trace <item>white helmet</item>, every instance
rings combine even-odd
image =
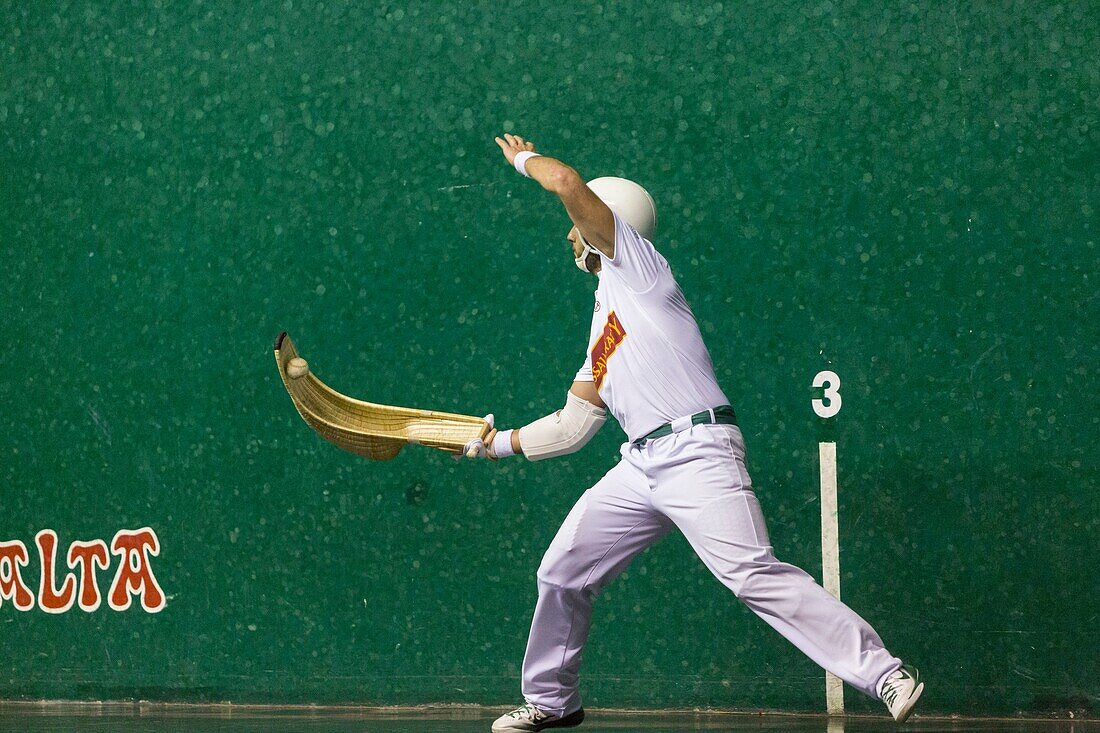
[[[656,225],[656,213],[654,201],[648,192],[640,185],[627,179],[616,177],[599,177],[587,183],[588,187],[618,216],[637,231],[639,235],[648,240],[652,239]],[[576,267],[588,273],[587,259],[589,254],[598,254],[578,232],[583,249],[579,257],[575,258]]]
[[[588,182],[588,186],[610,209],[631,226],[644,238],[648,240],[652,238],[656,224],[656,211],[653,199],[643,187],[632,181],[617,177],[601,177]]]

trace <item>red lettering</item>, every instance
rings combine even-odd
[[[595,343],[591,352],[591,361],[595,387],[599,389],[607,371],[607,362],[624,338],[626,334],[624,329],[615,312],[611,311],[608,315],[601,337]]]
[[[35,537],[38,548],[41,567],[38,602],[41,610],[50,613],[62,613],[71,608],[75,598],[75,592],[76,580],[74,574],[66,573],[60,592],[56,590],[55,581],[55,558],[58,535],[52,530],[46,529],[39,532]]]
[[[28,554],[25,545],[20,541],[0,542],[0,606],[4,599],[10,599],[17,610],[27,611],[34,607],[34,598],[30,590],[21,577],[20,566],[26,567],[28,563]]]
[[[79,591],[78,604],[83,611],[92,612],[98,609],[101,604],[101,598],[97,582],[96,565],[105,570],[109,564],[109,555],[108,548],[105,542],[100,539],[88,542],[73,542],[69,549],[67,558],[69,566],[75,569],[79,565],[81,572]]]
[[[131,594],[137,594],[145,611],[152,613],[158,612],[164,608],[166,602],[165,595],[154,577],[150,564],[150,557],[159,555],[159,542],[155,533],[151,528],[147,527],[138,530],[120,530],[115,536],[111,545],[112,554],[120,556],[120,563],[110,589],[108,598],[110,607],[118,612],[128,609],[131,603]]]

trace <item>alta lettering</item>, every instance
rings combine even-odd
[[[66,613],[75,605],[85,612],[95,612],[103,603],[96,569],[108,570],[111,554],[118,557],[118,565],[106,596],[109,607],[118,612],[129,608],[134,594],[138,597],[141,608],[150,614],[161,611],[166,606],[166,597],[153,573],[150,559],[160,554],[159,540],[153,528],[146,527],[136,530],[119,530],[109,545],[102,540],[72,542],[59,565],[57,532],[46,528],[35,535],[39,567],[37,605],[40,610],[52,614]],[[0,542],[0,608],[7,600],[19,611],[31,611],[35,606],[35,597],[23,577],[22,569],[27,567],[30,559],[26,545],[18,540]]]

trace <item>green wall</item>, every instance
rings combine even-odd
[[[657,240],[689,298],[747,437],[750,467],[779,555],[820,574],[817,438],[809,383],[822,368],[839,372],[845,402],[832,430],[840,452],[842,593],[930,681],[922,711],[991,714],[1091,708],[1100,696],[1097,316],[1100,67],[1094,59],[1100,9],[1095,3],[646,2],[507,5],[290,0],[252,2],[0,2],[0,320],[7,348],[0,375],[0,541],[21,540],[33,556],[23,574],[37,587],[36,532],[49,527],[67,545],[149,525],[162,545],[151,565],[168,598],[164,611],[24,612],[0,603],[0,696],[366,703],[515,702],[539,559],[573,500],[615,462],[622,433],[612,424],[583,453],[551,462],[462,463],[413,447],[390,463],[366,463],[321,441],[298,419],[273,367],[271,340],[286,328],[323,379],[341,391],[375,401],[497,416],[501,426],[519,426],[556,408],[584,354],[594,282],[574,270],[560,206],[505,166],[491,137],[515,130],[589,175],[629,175],[650,188],[662,214]],[[737,603],[675,536],[643,555],[600,601],[583,673],[586,705],[824,709],[821,671]],[[878,711],[878,704],[848,691],[849,708]]]

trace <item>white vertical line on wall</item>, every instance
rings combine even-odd
[[[832,442],[820,442],[819,449],[821,500],[821,520],[823,583],[824,589],[836,598],[840,599],[840,573],[836,444]],[[829,715],[844,715],[843,682],[833,674],[826,672],[826,697],[827,711]]]

